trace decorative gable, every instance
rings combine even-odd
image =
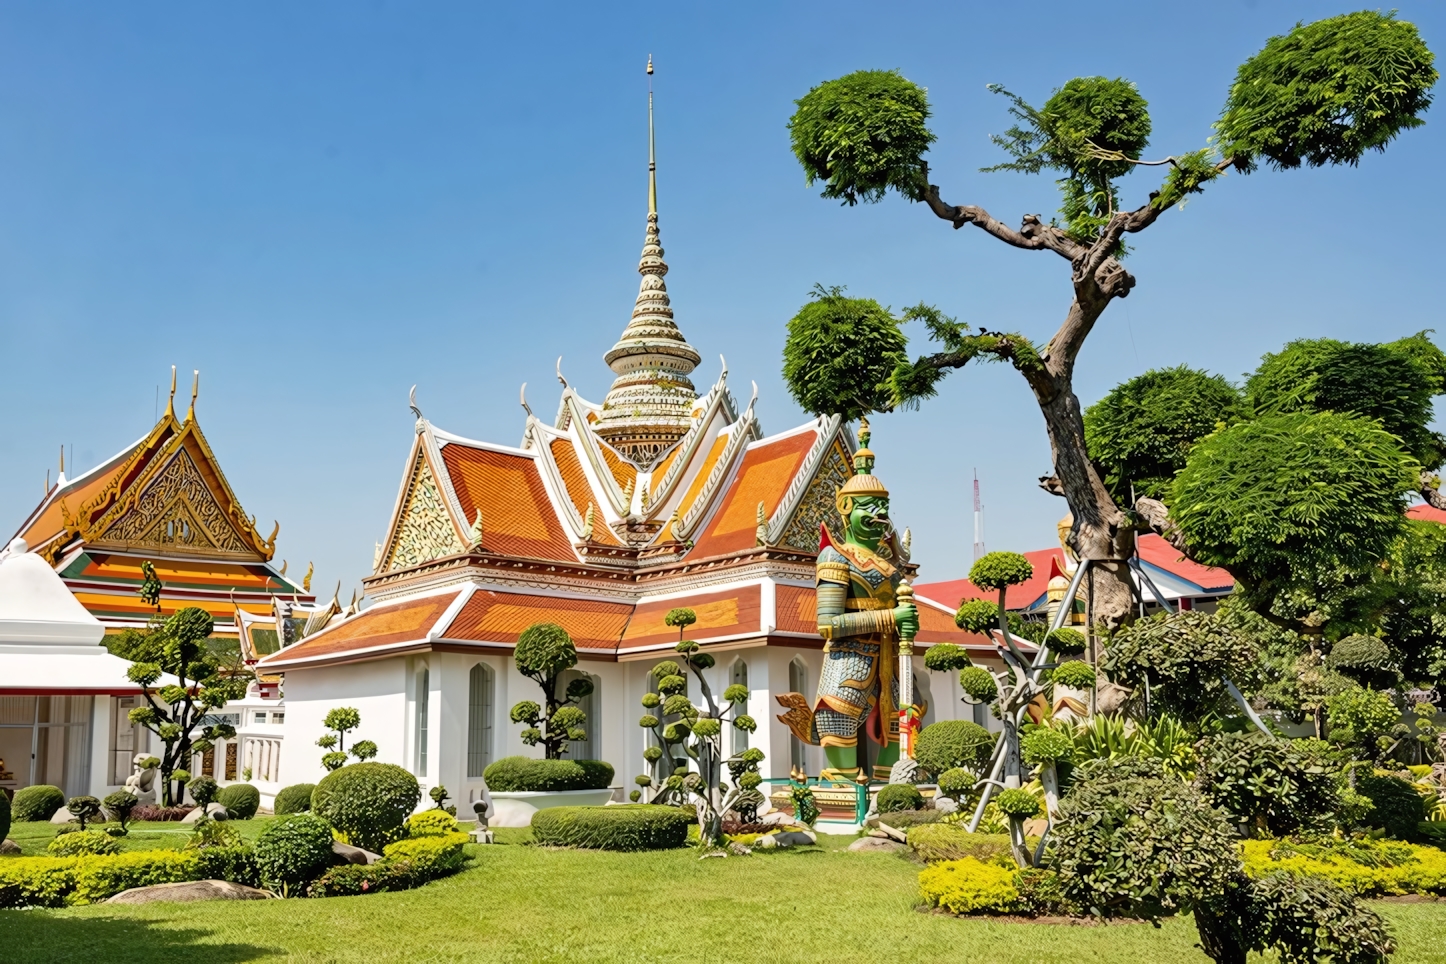
[[[403,507],[386,556],[378,571],[383,572],[407,568],[438,558],[466,551],[448,513],[434,475],[423,454],[418,452],[414,468],[403,503]]]
[[[790,519],[779,541],[782,546],[809,552],[818,552],[820,526],[837,517],[836,492],[852,474],[851,463],[839,438],[835,436],[813,479]]]
[[[117,544],[130,548],[147,547],[221,553],[251,554],[254,550],[231,523],[220,502],[207,484],[187,449],[183,447],[178,450],[169,461],[146,485],[129,509],[124,511],[91,540],[96,545]]]

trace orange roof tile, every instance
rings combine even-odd
[[[684,636],[701,642],[712,638],[761,632],[761,590],[756,584],[733,590],[700,594],[663,601],[646,602],[638,606],[622,637],[620,649],[635,649],[665,643],[675,643],[679,637],[677,628],[667,626],[664,621],[667,612],[675,608],[689,608],[695,611],[698,620],[688,628]]]
[[[483,546],[486,551],[500,554],[576,562],[576,553],[548,497],[533,458],[452,443],[442,447],[442,456],[453,487],[466,519],[474,519],[479,507],[483,515]]]
[[[757,506],[761,501],[770,516],[778,507],[806,454],[817,439],[817,432],[805,431],[765,444],[755,444],[748,449],[734,479],[723,494],[711,522],[690,556],[695,558],[726,554],[749,548],[756,544]]]
[[[586,516],[587,506],[592,503],[595,507],[595,523],[593,531],[594,541],[618,546],[622,544],[602,520],[600,501],[592,490],[572,443],[570,439],[554,439],[549,444],[549,450],[563,481],[568,497],[580,515]]]
[[[675,444],[671,450],[658,462],[654,466],[651,472],[654,487],[664,479],[671,463],[677,458],[683,447],[681,444]]]
[[[578,600],[537,595],[476,590],[445,632],[445,638],[514,644],[523,630],[536,623],[547,622],[559,624],[571,635],[577,648],[614,651],[634,608],[629,604],[590,600]]]
[[[786,632],[817,634],[816,590],[812,588],[779,585],[776,589],[776,607],[777,629]]]
[[[428,633],[456,598],[459,591],[418,598],[394,604],[373,607],[356,616],[262,659],[261,665],[269,666],[312,657],[341,654],[393,644],[425,640]]]
[[[626,461],[606,443],[599,441],[598,447],[610,471],[620,488],[626,488],[628,484],[636,479],[637,473],[636,467]]]
[[[690,483],[679,505],[681,512],[686,513],[701,491],[727,444],[729,436],[721,433],[714,441],[696,474]]]
[[[916,636],[916,642],[927,644],[946,642],[977,647],[992,647],[991,641],[982,635],[961,630],[954,622],[952,613],[940,609],[924,600],[920,600],[916,603],[920,619],[920,628]]]

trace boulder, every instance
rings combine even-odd
[[[375,863],[382,858],[377,854],[364,849],[337,841],[333,841],[332,848],[333,853],[339,856],[348,864],[369,865]]]
[[[112,904],[144,904],[156,902],[189,902],[211,900],[248,900],[269,899],[277,896],[267,891],[221,880],[201,880],[154,885],[126,890],[109,898],[105,903]]]
[[[78,816],[69,812],[63,805],[50,819],[50,823],[56,825],[60,825],[79,822]],[[86,822],[88,823],[99,822],[94,817]]]
[[[897,853],[907,851],[906,845],[885,837],[865,836],[851,843],[846,850],[860,852],[882,852]]]
[[[786,812],[781,810],[774,810],[760,817],[759,822],[766,824],[776,825],[791,826],[796,822],[792,814]]]
[[[223,805],[213,803],[203,812],[202,808],[197,807],[192,810],[180,821],[185,824],[196,824],[203,816],[222,821],[229,819],[229,813]]]
[[[949,797],[938,795],[933,800],[933,808],[942,813],[952,813],[957,811],[959,806],[956,800]]]
[[[13,856],[17,856],[22,853],[21,849],[17,843],[10,839],[4,839],[0,844],[0,855]]]
[[[816,835],[805,831],[782,831],[769,836],[780,846],[806,846],[816,844]]]

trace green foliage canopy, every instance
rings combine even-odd
[[[1138,687],[1149,682],[1151,712],[1169,714],[1185,720],[1198,720],[1211,713],[1225,713],[1231,701],[1223,679],[1241,683],[1249,676],[1256,661],[1256,649],[1249,639],[1226,622],[1221,616],[1197,610],[1186,610],[1174,613],[1159,613],[1131,624],[1116,632],[1101,661],[1101,669],[1115,681]]]
[[[1375,11],[1360,11],[1296,26],[1289,34],[1270,38],[1263,49],[1240,67],[1216,127],[1220,152],[1242,170],[1251,171],[1261,159],[1278,170],[1332,164],[1356,165],[1367,150],[1381,151],[1399,132],[1423,125],[1420,116],[1432,102],[1431,89],[1438,78],[1433,55],[1420,38],[1414,25]]]
[[[1132,490],[1136,497],[1165,498],[1172,478],[1184,467],[1188,454],[1198,441],[1238,415],[1241,392],[1226,379],[1182,365],[1174,368],[1155,369],[1119,384],[1084,412],[1086,448],[1103,473],[1105,484],[1116,500],[1128,500]]]
[[[794,398],[802,408],[816,415],[839,415],[850,422],[869,412],[889,410],[893,404],[888,382],[897,366],[907,363],[907,340],[895,316],[873,299],[846,298],[841,287],[826,288],[818,284],[809,300],[790,321],[784,351],[783,376]]]
[[[1338,803],[1334,776],[1292,741],[1275,739],[1256,732],[1214,734],[1196,743],[1197,767],[1195,784],[1211,803],[1230,814],[1254,836],[1280,837],[1306,830],[1325,830]]]
[[[986,554],[977,560],[970,569],[969,580],[980,588],[998,590],[1022,583],[1029,579],[1034,569],[1025,556],[1018,553],[995,551]]]

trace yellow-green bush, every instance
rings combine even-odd
[[[44,906],[51,907],[96,903],[130,888],[197,879],[199,866],[195,851],[138,851],[118,854],[71,857],[18,857],[0,862],[0,907]]]
[[[445,810],[432,809],[413,815],[406,823],[407,835],[413,838],[442,836],[457,833],[459,826],[456,819]]]
[[[1245,841],[1242,845],[1245,872],[1252,877],[1261,878],[1278,871],[1328,879],[1362,897],[1407,894],[1446,894],[1446,852],[1436,848],[1391,841],[1353,841],[1335,846],[1325,845],[1293,844],[1272,840]]]
[[[388,845],[384,851],[384,858],[389,861],[411,861],[414,876],[427,880],[452,872],[460,868],[465,858],[463,847],[470,839],[467,833],[454,832],[443,835],[417,837]]]
[[[922,895],[930,906],[942,908],[956,914],[967,914],[981,911],[995,913],[1007,913],[1020,909],[1020,895],[1014,883],[1014,871],[983,862],[971,857],[934,864],[921,872],[919,878]]]

